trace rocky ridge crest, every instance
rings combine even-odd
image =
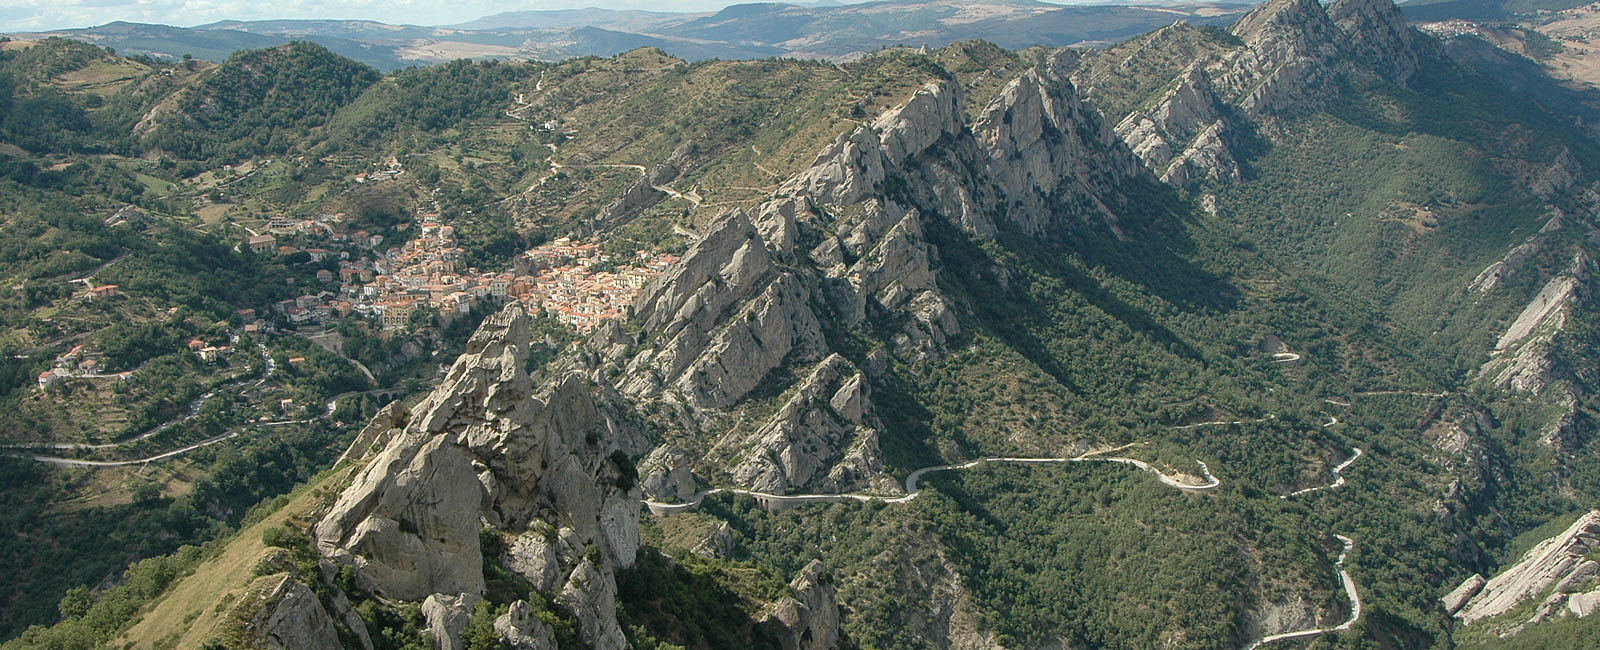
[[[584,640],[599,649],[625,647],[615,616],[615,568],[631,565],[638,547],[638,491],[626,477],[625,458],[640,442],[620,413],[596,401],[591,379],[575,369],[536,394],[525,371],[529,317],[515,304],[485,320],[439,387],[413,409],[313,529],[317,549],[331,564],[352,568],[356,587],[384,598],[425,603],[423,610],[441,646],[446,648],[485,589],[479,526],[486,524],[506,534],[541,535],[562,551],[548,556],[552,579],[538,587],[559,591],[558,600],[575,614]],[[599,552],[585,557],[585,547]]]
[[[1316,0],[1272,0],[1251,10],[1229,28],[1240,44],[1190,63],[1149,106],[1115,117],[1118,135],[1162,180],[1186,188],[1208,180],[1236,180],[1241,176],[1240,147],[1256,133],[1271,139],[1279,135],[1282,116],[1322,106],[1333,96],[1338,79],[1351,76],[1378,77],[1403,85],[1411,81],[1421,61],[1423,44],[1390,0],[1340,0],[1325,7]],[[1138,58],[1167,56],[1162,48],[1139,47],[1125,54],[1118,68],[1144,69]],[[1173,26],[1169,39],[1201,38],[1196,31]]]
[[[732,211],[709,226],[679,264],[642,291],[631,308],[646,338],[619,337],[604,353],[625,378],[619,389],[632,399],[661,405],[687,431],[724,431],[714,443],[685,453],[715,456],[737,486],[767,491],[844,491],[875,484],[898,489],[883,477],[871,397],[873,377],[893,359],[911,361],[938,358],[961,331],[956,305],[940,291],[935,277],[940,253],[928,240],[929,228],[950,226],[976,237],[993,237],[1003,225],[1041,236],[1065,228],[1099,228],[1121,237],[1118,197],[1129,181],[1149,176],[1066,78],[1067,66],[1054,58],[1010,81],[968,125],[960,108],[959,89],[949,81],[926,84],[901,105],[838,137],[803,171],[783,183],[770,199],[749,211]],[[756,426],[732,426],[727,414],[745,408],[758,388],[782,372],[796,379],[772,412],[744,413]],[[682,499],[693,480],[676,475],[664,458],[648,462],[644,483],[655,497]],[[833,347],[829,337],[847,331],[862,332],[880,345],[864,354]]]
[[[1592,511],[1580,517],[1563,532],[1541,542],[1522,556],[1516,564],[1487,580],[1477,574],[1471,577],[1445,597],[1444,603],[1455,618],[1465,625],[1503,615],[1530,598],[1542,598],[1528,620],[1515,622],[1499,633],[1503,637],[1513,636],[1524,627],[1554,616],[1587,616],[1600,607],[1600,563],[1587,557],[1594,549],[1600,549],[1600,511]]]

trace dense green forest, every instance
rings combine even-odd
[[[1413,83],[1342,79],[1330,109],[1285,115],[1277,139],[1250,143],[1243,180],[1180,191],[1141,174],[1106,196],[1117,231],[1095,224],[1089,206],[1059,200],[1059,227],[1031,233],[1002,218],[996,234],[976,236],[953,214],[922,215],[939,291],[956,306],[960,330],[937,355],[887,360],[871,387],[886,475],[897,482],[916,468],[992,455],[1066,456],[1104,448],[1188,475],[1203,461],[1222,486],[1206,494],[1185,494],[1125,465],[986,466],[925,477],[923,495],[910,503],[835,503],[769,510],[744,497],[714,496],[681,521],[645,517],[638,563],[616,574],[623,630],[635,648],[771,647],[778,642],[760,616],[810,560],[822,560],[839,591],[846,648],[930,648],[928,600],[940,598],[1005,647],[1240,647],[1258,634],[1264,612],[1285,608],[1341,619],[1348,606],[1333,567],[1342,534],[1356,541],[1347,563],[1367,606],[1359,623],[1320,645],[1448,646],[1454,637],[1437,597],[1468,575],[1505,566],[1535,531],[1600,495],[1600,458],[1591,439],[1562,459],[1539,440],[1553,406],[1483,385],[1473,374],[1525,298],[1587,245],[1579,228],[1560,229],[1497,294],[1469,297],[1463,287],[1547,221],[1546,203],[1585,215],[1577,197],[1540,198],[1526,180],[1564,150],[1586,169],[1600,168],[1600,150],[1559,117],[1441,59],[1427,59]],[[238,245],[272,215],[329,215],[384,241],[355,253],[374,256],[405,244],[415,214],[460,225],[463,267],[503,270],[526,247],[590,224],[672,156],[668,193],[628,216],[604,248],[618,259],[649,251],[683,252],[699,226],[768,195],[834,137],[933,79],[962,86],[961,110],[973,111],[1042,53],[1003,53],[969,42],[925,56],[898,49],[841,65],[781,60],[685,63],[650,50],[553,64],[463,61],[383,75],[307,42],[235,55],[219,65],[127,59],[85,44],[56,39],[0,53],[0,277],[15,288],[0,299],[0,430],[32,433],[23,442],[132,442],[112,450],[63,450],[73,459],[132,459],[237,433],[167,466],[101,473],[0,456],[0,508],[11,537],[0,543],[0,572],[14,576],[0,628],[16,647],[102,647],[183,574],[324,470],[381,402],[362,391],[426,392],[493,304],[437,328],[426,309],[398,333],[356,314],[331,323],[320,342],[286,332],[232,340],[244,308],[272,317],[272,304],[325,286],[309,253],[255,255]],[[325,579],[299,520],[262,536],[283,558],[252,577],[288,571],[327,596],[338,588],[380,648],[418,648],[426,625],[417,609],[362,592],[349,572]],[[479,537],[488,587],[463,636],[467,648],[495,647],[493,620],[523,599],[564,647],[578,642],[573,614],[502,566],[508,538],[489,527]],[[1580,394],[1576,418],[1592,429],[1600,331],[1587,293],[1555,339],[1557,374]],[[1242,45],[1232,35],[1206,29],[1192,47],[1104,87],[1102,110],[1126,109],[1161,91],[1166,68]],[[554,317],[539,315],[525,371],[542,381],[562,362],[593,370],[608,355]],[[137,371],[111,388],[79,377],[41,392],[33,380],[77,344],[91,346],[112,372]],[[901,335],[904,316],[874,313],[856,331],[826,322],[822,336],[854,362]],[[1570,646],[1594,625],[1564,621],[1529,632],[1528,642]],[[728,522],[733,542],[723,558],[692,552],[706,522]],[[686,413],[652,414],[644,435],[707,426]],[[936,203],[893,175],[874,191],[906,205]],[[800,367],[793,359],[756,391],[775,406]],[[93,397],[117,404],[116,421],[100,429],[80,425]],[[1362,448],[1341,489],[1286,496],[1331,481],[1330,469]],[[186,346],[234,344],[233,356],[203,364]],[[86,282],[119,285],[125,295],[104,302],[81,298]],[[1452,426],[1471,439],[1466,452],[1445,449]],[[948,136],[926,156],[956,156]],[[1230,209],[1201,210],[1201,192]],[[228,390],[261,378],[261,391]]]

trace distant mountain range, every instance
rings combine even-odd
[[[939,47],[954,41],[982,38],[1007,48],[1111,43],[1181,19],[1198,24],[1228,25],[1249,6],[1229,3],[1067,6],[1029,0],[891,0],[855,5],[758,3],[729,6],[718,12],[688,13],[595,9],[506,12],[451,26],[394,25],[362,20],[295,20],[225,21],[191,27],[116,22],[89,28],[10,34],[14,38],[66,37],[114,48],[123,54],[175,58],[185,55],[218,61],[239,50],[268,47],[292,40],[309,40],[340,54],[384,70],[463,58],[552,60],[591,55],[607,56],[649,45],[689,60],[783,56],[845,60],[888,46]]]

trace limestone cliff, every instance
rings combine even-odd
[[[1600,605],[1600,563],[1590,557],[1591,552],[1600,548],[1600,511],[1592,511],[1580,517],[1562,533],[1542,541],[1522,556],[1518,562],[1487,581],[1478,576],[1471,578],[1446,597],[1446,605],[1457,609],[1454,615],[1462,624],[1469,625],[1506,614],[1525,600],[1540,599],[1527,620],[1498,621],[1498,633],[1503,636],[1513,635],[1525,626],[1553,616],[1587,616]]]
[[[1116,127],[1117,134],[1137,156],[1166,182],[1187,188],[1202,180],[1238,180],[1242,173],[1232,151],[1233,126],[1225,117],[1229,111],[1216,96],[1202,65],[1197,61],[1188,67],[1178,82],[1151,109],[1138,111],[1127,116]]]
[[[1244,145],[1258,135],[1271,139],[1281,137],[1283,117],[1328,106],[1338,94],[1342,79],[1379,79],[1404,85],[1414,76],[1427,47],[1389,0],[1340,0],[1325,7],[1316,0],[1271,0],[1252,9],[1229,28],[1238,41],[1223,44],[1186,25],[1175,24],[1138,43],[1097,56],[1114,58],[1114,62],[1095,65],[1100,79],[1119,74],[1148,74],[1147,70],[1171,70],[1174,52],[1192,53],[1176,76],[1164,84],[1145,84],[1150,95],[1108,117],[1117,123],[1116,133],[1150,169],[1167,182],[1185,188],[1207,181],[1239,180]]]
[[[420,402],[313,529],[318,550],[335,564],[351,567],[357,587],[384,598],[425,603],[424,612],[442,647],[447,647],[485,587],[479,529],[486,524],[506,535],[542,530],[568,551],[550,557],[549,579],[537,587],[560,594],[559,600],[576,618],[586,641],[598,648],[623,648],[615,617],[613,568],[632,564],[638,545],[638,494],[626,467],[627,450],[639,444],[623,416],[595,396],[608,394],[594,379],[574,370],[535,393],[525,370],[529,318],[514,304],[486,319],[438,388]],[[585,557],[585,547],[599,552]]]
[[[1496,342],[1490,358],[1479,370],[1479,375],[1488,379],[1498,387],[1540,395],[1563,374],[1553,353],[1552,345],[1557,334],[1563,330],[1571,310],[1586,291],[1591,271],[1587,256],[1580,253],[1571,261],[1563,272],[1549,280],[1509,325]],[[1514,249],[1508,257],[1514,256],[1518,251]]]
[[[951,82],[929,83],[898,106],[834,139],[807,168],[786,181],[760,206],[728,213],[707,226],[679,263],[641,291],[631,310],[644,335],[636,338],[611,329],[595,344],[615,371],[623,395],[647,405],[640,410],[672,415],[666,425],[685,432],[673,440],[679,450],[654,454],[645,463],[647,487],[653,495],[681,500],[692,494],[696,479],[682,467],[684,457],[717,459],[700,474],[725,471],[737,486],[777,492],[851,490],[875,484],[895,490],[882,472],[871,394],[873,378],[889,362],[937,359],[960,332],[959,307],[940,291],[936,273],[940,251],[928,241],[928,229],[946,224],[978,237],[991,237],[1004,225],[1042,236],[1059,229],[1092,228],[1120,237],[1121,203],[1131,180],[1150,178],[1108,125],[1077,94],[1060,59],[1049,59],[1006,84],[969,123],[960,107],[959,88]],[[867,355],[834,348],[829,333],[857,332],[879,345]],[[755,404],[773,391],[784,396],[767,407]]]

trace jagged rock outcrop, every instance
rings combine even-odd
[[[550,571],[541,586],[551,589],[561,581],[582,586],[572,604],[583,609],[577,616],[586,641],[601,648],[616,627],[615,610],[586,595],[615,589],[611,567],[631,565],[638,546],[638,489],[627,484],[617,458],[638,445],[636,435],[604,386],[590,384],[600,380],[572,370],[535,395],[525,369],[529,317],[515,304],[486,319],[438,388],[414,408],[404,426],[362,470],[313,530],[317,549],[334,564],[352,567],[358,587],[388,599],[434,602],[439,629],[451,630],[450,603],[476,599],[485,590],[479,534],[481,522],[511,534],[559,528],[554,571],[547,563],[527,572]]]
[[[1347,36],[1333,23],[1318,0],[1272,0],[1259,6],[1237,21],[1230,29],[1246,46],[1235,51],[1224,64],[1225,73],[1217,79],[1217,86],[1227,100],[1249,116],[1259,118],[1274,112],[1296,109],[1313,103],[1323,97],[1335,71],[1326,63],[1340,52],[1338,42]]]
[[[1494,290],[1506,279],[1511,277],[1521,269],[1524,263],[1540,250],[1540,244],[1539,240],[1530,240],[1511,249],[1499,260],[1487,267],[1469,284],[1468,291],[1472,293],[1487,293]]]
[[[870,389],[863,374],[841,356],[834,353],[817,366],[773,417],[753,438],[753,445],[731,472],[738,482],[758,491],[781,494],[792,488],[802,487],[821,492],[845,491],[863,484],[882,469],[876,430],[868,418]]]
[[[1544,327],[1559,329],[1565,322],[1564,308],[1575,294],[1578,284],[1578,279],[1569,275],[1563,275],[1552,279],[1534,297],[1495,344],[1495,350],[1504,350],[1521,341],[1538,329]]]
[[[1558,195],[1573,187],[1581,176],[1583,171],[1581,164],[1567,149],[1563,149],[1551,164],[1531,181],[1529,188],[1535,195],[1546,201],[1554,200]]]
[[[640,465],[641,483],[645,496],[652,500],[666,502],[687,502],[695,492],[695,481],[692,472],[693,459],[687,451],[676,445],[666,445],[653,450]]]
[[[1317,0],[1271,0],[1252,9],[1229,28],[1241,44],[1218,44],[1182,22],[1154,33],[1115,55],[1121,59],[1115,66],[1097,66],[1093,78],[1169,69],[1174,53],[1196,57],[1167,85],[1160,97],[1147,97],[1132,110],[1112,115],[1118,136],[1163,181],[1186,188],[1208,179],[1236,180],[1242,176],[1241,147],[1258,135],[1274,140],[1282,136],[1284,117],[1320,108],[1337,96],[1342,78],[1378,78],[1404,85],[1416,74],[1425,47],[1390,0],[1339,0],[1325,7]]]
[[[310,589],[287,574],[276,577],[268,577],[261,579],[277,581],[266,595],[266,602],[246,628],[249,635],[264,647],[274,650],[337,650],[341,647],[333,620],[316,596]]]
[[[1578,254],[1564,272],[1548,281],[1512,322],[1496,343],[1490,359],[1479,370],[1479,376],[1488,377],[1495,386],[1541,395],[1557,377],[1557,364],[1551,348],[1554,337],[1564,328],[1569,312],[1585,289],[1590,272],[1587,256]]]
[[[338,462],[358,460],[380,450],[403,428],[411,412],[401,401],[394,401],[383,407],[362,429],[340,457]]]
[[[1583,515],[1563,532],[1540,543],[1523,555],[1518,562],[1487,581],[1482,587],[1454,616],[1464,624],[1502,615],[1530,598],[1543,598],[1526,624],[1571,611],[1564,606],[1574,593],[1584,589],[1578,608],[1584,609],[1593,597],[1586,594],[1600,593],[1600,585],[1595,584],[1594,579],[1600,572],[1600,564],[1585,557],[1591,550],[1600,548],[1600,509]],[[1514,633],[1515,627],[1507,632]]]
[[[736,212],[723,219],[686,253],[681,262],[641,291],[631,307],[646,331],[655,333],[655,343],[630,360],[622,391],[636,397],[660,397],[698,409],[716,409],[734,404],[788,358],[818,357],[823,348],[821,326],[811,307],[808,287],[793,271],[777,267],[765,241],[744,213]]]
[[[1487,583],[1487,579],[1480,574],[1473,574],[1440,600],[1447,613],[1453,615],[1459,611],[1475,596],[1480,592]]]
[[[1586,428],[1581,420],[1584,416],[1580,414],[1576,397],[1569,393],[1560,402],[1563,408],[1562,413],[1546,426],[1540,436],[1540,442],[1564,455],[1573,453],[1583,446],[1588,437]]]
[[[572,611],[577,621],[580,635],[596,650],[621,650],[629,646],[616,619],[616,586],[614,577],[608,572],[604,572],[589,559],[585,559],[570,575],[557,600],[561,604]]]
[[[1080,97],[1070,81],[1064,64],[1054,59],[1028,71],[1005,86],[971,125],[972,134],[986,156],[986,176],[1002,189],[1003,212],[1026,231],[1038,234],[1063,225],[1063,216],[1075,217],[1081,223],[1101,222],[1115,231],[1119,217],[1105,199],[1118,196],[1128,181],[1142,175],[1141,164],[1123,147],[1112,128]],[[1062,215],[1060,204],[1080,206],[1076,214]]]
[[[1409,82],[1420,66],[1414,32],[1392,0],[1336,0],[1327,6],[1329,17],[1350,37],[1344,44],[1350,52],[1371,65],[1381,76],[1403,85]]]
[[[1130,114],[1116,128],[1117,133],[1133,152],[1165,182],[1185,188],[1205,179],[1238,179],[1241,173],[1238,162],[1234,158],[1228,141],[1230,128],[1224,116],[1228,110],[1217,98],[1201,64],[1197,62],[1190,65],[1179,80],[1151,109]]]
[[[822,151],[810,167],[784,182],[768,201],[748,211],[732,211],[710,224],[677,264],[640,292],[630,309],[648,340],[633,340],[616,328],[605,331],[597,347],[622,378],[619,390],[632,399],[659,405],[686,429],[730,431],[709,450],[684,448],[683,453],[728,458],[735,483],[768,491],[856,488],[882,477],[869,386],[891,363],[889,355],[909,361],[937,358],[961,331],[956,306],[941,293],[936,274],[938,251],[928,240],[929,223],[939,219],[980,238],[994,235],[1000,218],[1039,236],[1060,228],[1097,228],[1120,234],[1118,210],[1129,180],[1150,178],[1146,170],[1066,80],[1066,67],[1053,58],[1009,83],[966,125],[955,83],[938,81],[917,90],[907,102],[842,135]],[[773,413],[740,413],[765,422],[752,431],[724,420],[778,369],[808,377]],[[683,500],[693,493],[693,476],[671,460],[684,455],[666,449],[646,460],[644,480],[651,494]],[[846,358],[826,342],[827,328],[861,331],[888,344],[868,359]]]
[[[665,161],[651,168],[628,186],[620,196],[603,207],[594,222],[579,230],[583,233],[608,232],[629,222],[667,197],[667,193],[657,188],[676,180],[688,167],[697,148],[694,142],[688,141],[680,144]]]
[[[435,594],[430,596],[423,602],[420,611],[434,640],[434,645],[437,650],[463,650],[461,635],[470,622],[473,610],[482,597],[475,594],[463,593],[455,595]]]
[[[703,557],[712,558],[727,558],[732,556],[737,547],[737,542],[734,536],[734,531],[728,522],[722,520],[712,532],[707,535],[690,550],[692,552]]]
[[[493,624],[494,629],[500,641],[512,650],[557,650],[554,632],[550,626],[535,618],[528,603],[518,599],[510,605],[507,612],[496,618]]]
[[[552,540],[539,531],[526,531],[513,539],[508,548],[508,552],[503,564],[507,569],[528,581],[537,591],[548,592],[559,586],[559,581],[562,577],[558,546],[559,538]]]
[[[839,645],[839,612],[832,578],[825,570],[820,561],[814,560],[807,564],[789,585],[795,595],[782,598],[768,608],[764,621],[774,632],[783,650],[831,650]]]

